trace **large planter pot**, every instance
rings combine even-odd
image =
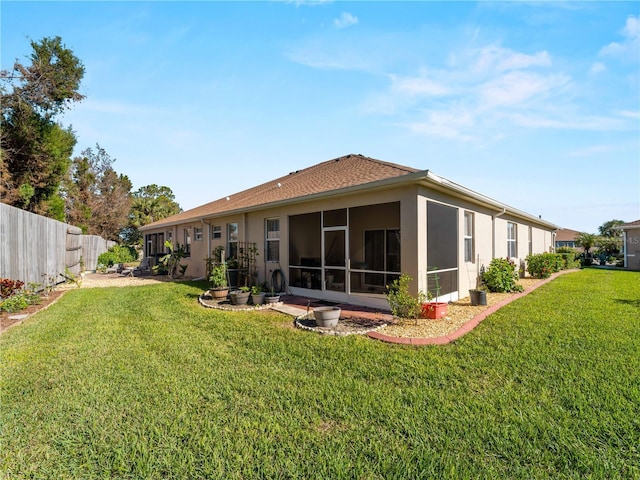
[[[218,300],[222,300],[226,298],[229,292],[229,288],[227,287],[217,287],[219,288],[214,288],[209,290],[209,292],[213,299]]]
[[[474,290],[469,290],[470,297],[470,301],[472,306],[483,305],[487,305],[487,300],[486,291],[484,290],[478,290],[472,289]]]
[[[246,305],[248,302],[250,296],[250,292],[244,292],[237,290],[239,291],[232,291],[230,294],[230,298],[232,306],[233,305]]]
[[[430,302],[422,304],[422,314],[423,318],[436,319],[440,319],[445,317],[447,313],[447,308],[448,304],[445,302]]]
[[[337,307],[318,307],[313,310],[315,320],[318,327],[325,327],[332,328],[337,326],[340,316],[341,308]]]
[[[266,294],[264,300],[266,304],[269,304],[278,303],[280,300],[280,296],[278,295]]]
[[[251,293],[251,300],[254,305],[260,305],[264,303],[265,295],[265,293],[261,293],[255,294]]]

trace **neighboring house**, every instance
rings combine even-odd
[[[555,245],[556,249],[560,247],[578,248],[575,239],[579,236],[581,232],[569,229],[558,229],[556,233],[555,240]]]
[[[640,270],[640,220],[635,221],[618,226],[623,232],[623,244],[624,264],[624,268],[634,270]]]
[[[555,225],[480,194],[426,170],[419,170],[358,155],[347,155],[306,168],[247,190],[225,197],[142,227],[145,238],[145,256],[157,256],[164,254],[163,242],[168,239],[185,245],[190,256],[180,263],[189,263],[188,274],[197,278],[205,275],[205,260],[215,248],[224,247],[227,257],[235,257],[246,242],[255,242],[258,248],[258,282],[285,279],[289,292],[310,297],[388,309],[385,293],[386,287],[403,272],[413,277],[412,290],[434,291],[437,277],[441,299],[450,300],[468,296],[468,288],[474,288],[480,269],[496,257],[511,257],[520,266],[528,254],[552,251]]]

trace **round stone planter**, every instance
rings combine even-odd
[[[250,294],[249,292],[244,292],[237,290],[239,291],[232,291],[230,294],[230,298],[232,306],[233,305],[246,305],[248,302]]]
[[[341,308],[337,307],[318,307],[313,310],[314,318],[316,322],[317,326],[322,327],[332,328],[337,326],[340,316]]]
[[[261,293],[255,294],[251,293],[251,300],[254,305],[260,305],[264,303],[265,295],[265,293]]]
[[[280,297],[279,295],[275,295],[267,294],[264,299],[264,301],[266,304],[270,304],[277,303],[280,301]]]

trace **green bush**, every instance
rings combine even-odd
[[[527,270],[533,278],[548,278],[553,273],[557,272],[563,268],[565,264],[562,254],[542,253],[540,254],[530,255],[526,257],[527,266]]]
[[[409,319],[416,319],[422,316],[422,304],[424,301],[424,294],[420,294],[417,299],[410,294],[408,285],[412,281],[412,277],[406,274],[402,274],[399,278],[395,279],[392,284],[387,286],[387,299],[394,317]]]
[[[491,261],[489,266],[483,275],[482,279],[487,288],[492,292],[518,292],[523,290],[522,286],[517,283],[519,279],[518,271],[514,262],[507,258],[496,258]]]
[[[105,252],[98,256],[98,264],[106,265],[108,267],[112,266],[119,263],[127,263],[136,261],[138,257],[137,253],[134,247],[128,246],[130,247],[125,246],[115,245]]]

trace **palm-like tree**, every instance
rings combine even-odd
[[[589,252],[591,248],[595,245],[597,238],[595,234],[591,234],[583,232],[581,232],[574,240],[579,247],[583,248],[586,256],[589,256]]]

